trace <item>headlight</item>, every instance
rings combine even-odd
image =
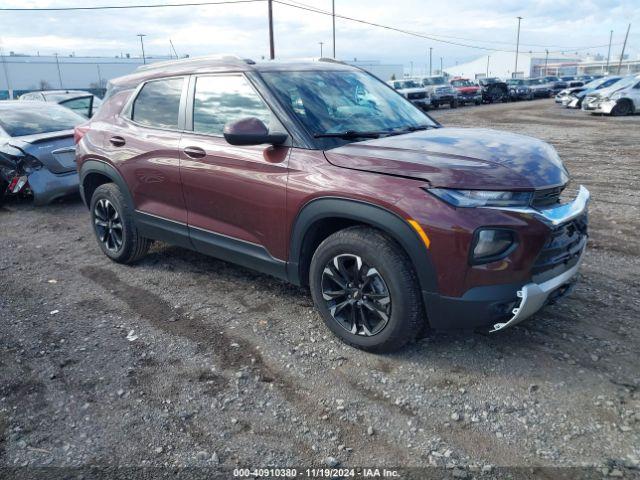
[[[516,244],[514,231],[503,229],[483,228],[476,231],[473,238],[471,250],[470,260],[472,264],[478,264],[491,262],[502,258],[511,252]]]
[[[513,207],[528,206],[531,201],[533,193],[529,192],[495,191],[467,190],[460,190],[441,188],[432,188],[426,190],[446,202],[456,207]]]

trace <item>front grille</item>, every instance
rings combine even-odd
[[[426,92],[414,92],[408,94],[408,99],[413,100],[418,99],[422,99],[426,97]]]
[[[449,87],[445,87],[440,87],[436,88],[436,92],[440,94],[450,93]]]
[[[558,187],[539,190],[535,191],[532,202],[532,206],[538,208],[547,207],[555,204],[559,202],[560,196],[565,186]]]
[[[532,269],[533,279],[536,283],[543,282],[559,274],[575,265],[578,261],[587,241],[587,233],[588,219],[586,211],[580,216],[553,229],[550,237],[545,244],[538,257]]]

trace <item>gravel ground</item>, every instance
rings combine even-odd
[[[395,355],[372,355],[344,346],[331,335],[315,312],[308,291],[227,263],[164,244],[155,244],[146,259],[131,267],[114,264],[102,255],[93,237],[85,208],[78,198],[36,209],[25,201],[14,201],[0,210],[0,474],[9,467],[148,466],[170,467],[363,466],[442,466],[463,477],[457,466],[488,472],[498,467],[596,466],[599,476],[634,476],[640,467],[640,279],[640,117],[601,118],[566,110],[547,100],[436,111],[433,116],[446,125],[491,127],[529,134],[553,143],[565,161],[576,185],[583,182],[592,192],[591,235],[580,282],[572,295],[520,325],[495,335],[472,333],[433,333]]]

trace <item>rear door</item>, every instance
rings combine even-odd
[[[223,128],[228,122],[247,117],[259,117],[269,128],[270,132],[285,132],[283,127],[245,76],[239,73],[193,76],[191,82],[191,91],[186,123],[187,128],[180,142],[182,183],[188,212],[188,221],[191,240],[198,250],[244,264],[243,257],[253,257],[258,264],[248,265],[263,270],[270,270],[269,263],[285,256],[286,247],[284,221],[289,147],[265,145],[251,146],[232,146],[223,138]]]
[[[105,145],[108,157],[124,177],[133,198],[136,210],[136,219],[146,227],[159,227],[159,231],[177,231],[179,235],[166,239],[174,243],[189,246],[186,228],[187,214],[180,179],[180,167],[179,143],[184,123],[184,106],[186,98],[187,78],[182,76],[148,81],[139,87],[131,102],[117,118],[105,136]],[[154,232],[144,231],[154,237]]]

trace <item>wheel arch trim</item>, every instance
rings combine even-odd
[[[104,161],[96,159],[89,159],[82,163],[79,173],[79,183],[81,196],[86,206],[89,207],[91,200],[90,198],[86,198],[84,190],[84,183],[86,178],[89,174],[96,173],[108,178],[119,187],[129,207],[130,211],[135,211],[135,205],[126,182],[122,176],[115,167]]]
[[[288,277],[291,282],[298,285],[303,283],[301,264],[305,237],[315,223],[322,220],[334,218],[350,220],[369,225],[386,233],[397,242],[405,250],[413,265],[422,291],[437,292],[437,282],[436,271],[424,242],[408,221],[396,213],[383,207],[365,201],[341,197],[320,197],[310,201],[301,208],[295,220],[291,231],[288,267]]]

